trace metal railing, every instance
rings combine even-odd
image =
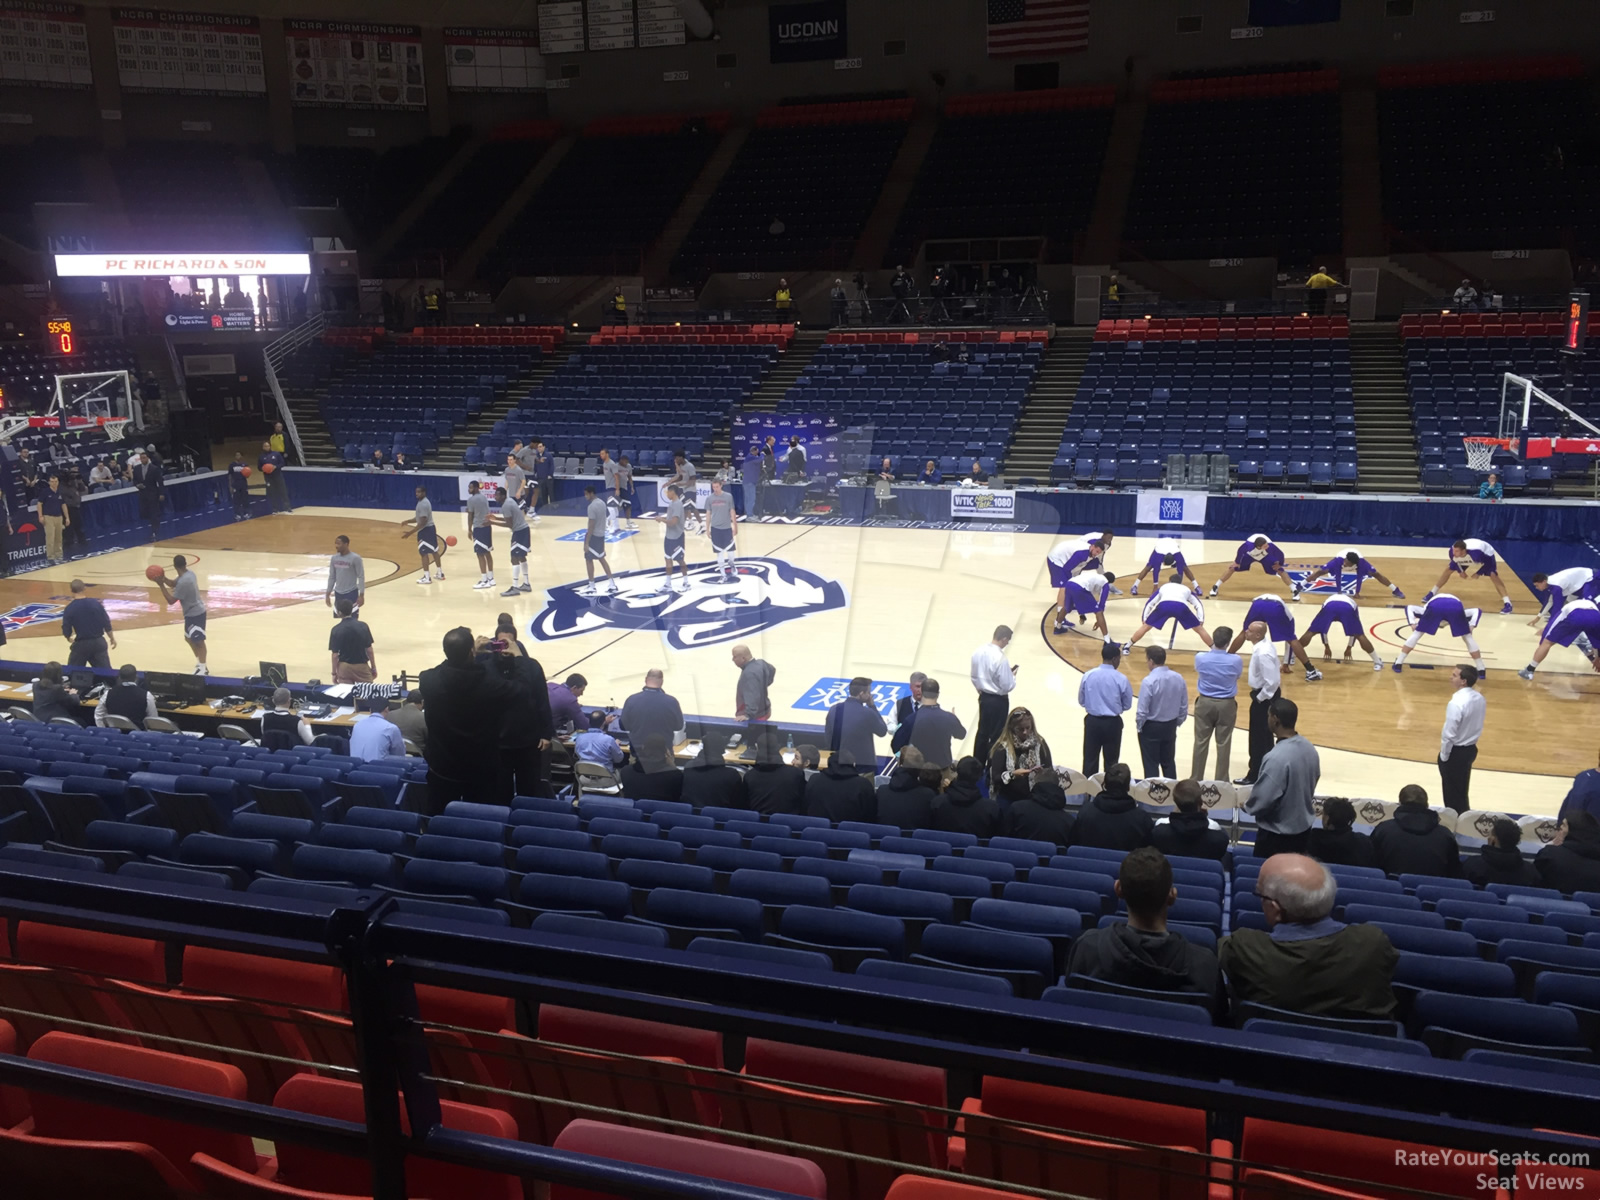
[[[291,410],[279,380],[277,369],[293,353],[321,335],[326,325],[326,316],[318,313],[264,348],[263,355],[267,382],[276,402],[278,412],[294,450],[296,461],[303,464],[307,461]]]

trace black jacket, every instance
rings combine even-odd
[[[426,756],[430,769],[444,778],[464,784],[476,784],[492,789],[499,772],[500,737],[506,711],[520,702],[517,685],[475,661],[460,667],[447,661],[420,672],[418,686],[423,695],[429,723],[429,735]]]
[[[634,759],[617,772],[623,795],[633,799],[645,799],[677,802],[681,800],[684,783],[684,772],[674,767],[654,772],[643,770],[638,759]]]
[[[805,813],[810,816],[823,817],[835,823],[842,821],[872,822],[876,820],[876,797],[871,778],[862,774],[853,766],[832,766],[816,772],[807,781],[805,787]]]
[[[975,785],[958,780],[951,783],[934,803],[931,828],[944,832],[968,833],[984,841],[1000,832],[1001,814],[998,803],[994,799],[982,796]]]
[[[1545,886],[1555,888],[1567,895],[1580,891],[1600,891],[1600,839],[1579,839],[1569,833],[1561,845],[1550,845],[1543,848],[1535,859],[1535,865]]]
[[[1492,843],[1484,846],[1478,855],[1463,861],[1462,868],[1464,876],[1478,887],[1485,887],[1491,883],[1531,886],[1542,886],[1540,874],[1533,862],[1525,858],[1518,847],[1503,848]]]
[[[927,828],[931,823],[934,805],[938,795],[934,790],[918,783],[918,770],[901,768],[894,771],[889,780],[878,788],[876,797],[877,819],[879,823],[898,826],[906,835],[918,828]]]
[[[553,739],[555,734],[546,680],[541,665],[537,660],[519,655],[494,655],[485,653],[477,659],[487,670],[511,683],[516,689],[516,699],[504,709],[500,721],[500,748],[507,750],[521,750],[536,746],[538,741]]]
[[[1074,830],[1074,816],[1065,810],[1065,797],[1059,786],[1052,782],[1038,788],[1012,803],[1005,810],[1000,824],[1003,836],[1050,842],[1063,850],[1071,843]]]
[[[1049,775],[1053,779],[1054,772],[1043,772],[1034,776],[1013,775],[1009,782],[1002,781],[1002,776],[1006,768],[1006,754],[1004,746],[997,744],[991,752],[988,765],[990,788],[990,795],[1003,805],[1013,803],[1028,796],[1033,781]],[[1054,766],[1048,745],[1041,737],[1039,749],[1040,766],[1047,768]]]
[[[1119,850],[1131,850],[1152,844],[1154,818],[1139,808],[1130,794],[1102,792],[1081,807],[1073,832],[1073,844]]]
[[[742,807],[768,815],[779,813],[801,814],[805,811],[806,779],[802,768],[780,763],[758,763],[747,770],[744,777],[744,794]]]
[[[1315,828],[1310,831],[1307,854],[1325,864],[1372,867],[1377,865],[1377,857],[1371,839],[1368,835],[1349,830],[1333,831]]]
[[[1378,866],[1388,875],[1395,876],[1408,873],[1444,877],[1459,877],[1461,873],[1459,850],[1455,835],[1441,825],[1438,814],[1427,808],[1416,805],[1401,805],[1391,820],[1380,824],[1372,831],[1371,840]]]
[[[1230,854],[1228,834],[1224,830],[1211,828],[1209,818],[1203,810],[1193,813],[1175,812],[1165,821],[1156,823],[1151,830],[1151,844],[1168,856],[1177,855],[1222,861]]]
[[[1086,931],[1073,943],[1066,969],[1068,976],[1079,975],[1150,990],[1200,993],[1215,999],[1221,990],[1217,956],[1212,951],[1192,944],[1179,934],[1141,931],[1123,923],[1106,928]]]
[[[57,717],[67,717],[77,720],[80,707],[77,700],[68,695],[68,687],[64,684],[47,684],[39,683],[34,685],[32,696],[32,710],[38,721],[47,723]],[[145,714],[141,714],[137,720],[142,721]]]
[[[681,800],[693,805],[696,810],[709,806],[739,808],[743,806],[744,786],[740,773],[719,757],[713,762],[706,762],[702,756],[697,758],[683,769],[682,776]]]

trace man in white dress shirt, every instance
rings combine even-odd
[[[1243,636],[1252,646],[1248,662],[1248,681],[1252,700],[1249,717],[1249,764],[1247,775],[1236,783],[1254,784],[1258,776],[1261,760],[1274,746],[1275,740],[1268,724],[1269,703],[1281,693],[1281,671],[1275,644],[1269,637],[1266,622],[1257,621],[1247,626]]]
[[[1008,713],[1010,692],[1014,689],[1017,668],[1007,661],[1005,650],[1013,636],[1012,628],[1002,625],[995,629],[992,641],[974,652],[971,659],[971,681],[978,694],[978,717],[974,746],[973,757],[986,763],[993,744],[1004,727]]]
[[[1480,673],[1474,665],[1464,664],[1453,668],[1451,682],[1455,689],[1447,705],[1438,761],[1445,805],[1458,813],[1468,810],[1471,768],[1477,756],[1477,744],[1483,732],[1486,703],[1482,694],[1475,690]]]

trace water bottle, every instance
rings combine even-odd
[[[791,752],[794,750],[794,742],[792,732],[788,736],[785,749]]]

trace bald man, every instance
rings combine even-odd
[[[677,733],[685,727],[684,714],[678,701],[664,691],[664,677],[661,669],[650,669],[646,675],[643,688],[626,699],[621,712],[621,726],[628,733],[630,745],[639,746],[650,734],[659,734],[665,738],[669,747],[677,743]]]
[[[1303,854],[1277,854],[1262,865],[1254,890],[1260,899],[1267,930],[1240,928],[1220,943],[1219,962],[1227,981],[1235,1017],[1241,1022],[1251,1014],[1240,1005],[1253,1002],[1299,1013],[1347,1019],[1392,1019],[1397,1004],[1390,985],[1399,956],[1385,933],[1374,924],[1347,925],[1332,918],[1338,885],[1328,868]]]
[[[748,645],[741,643],[732,648],[731,655],[733,663],[741,671],[736,693],[736,717],[746,720],[750,735],[755,732],[754,726],[771,718],[771,704],[768,690],[775,677],[775,668],[763,660],[754,657]]]

